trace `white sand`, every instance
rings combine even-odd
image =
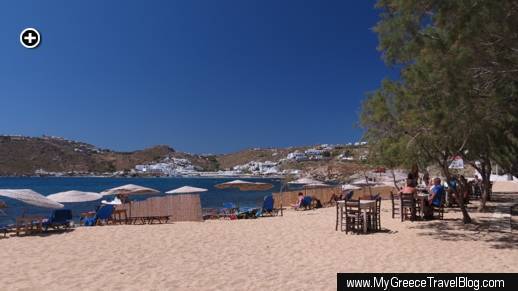
[[[461,226],[457,220],[422,222],[401,222],[390,217],[388,201],[383,201],[384,207],[382,225],[386,232],[366,235],[348,235],[334,230],[335,209],[331,208],[300,212],[286,211],[284,217],[234,221],[209,221],[201,223],[180,223],[161,225],[82,227],[68,233],[45,236],[12,237],[0,240],[0,284],[2,290],[92,290],[107,289],[132,290],[336,290],[336,272],[518,272],[518,241],[515,233],[510,235],[506,215],[472,214],[478,223],[466,230],[457,230]],[[450,211],[444,217],[450,219],[460,217],[458,212]],[[486,226],[487,221],[495,221]]]
[[[510,193],[514,192],[514,193],[518,192],[518,180],[507,181],[501,180],[503,181],[495,181],[493,185],[492,190],[494,192],[506,193]]]

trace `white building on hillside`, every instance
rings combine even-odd
[[[303,161],[308,159],[308,158],[305,153],[302,153],[298,151],[294,151],[296,152],[292,152],[287,155],[287,159],[292,160],[299,161]]]

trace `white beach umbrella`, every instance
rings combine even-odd
[[[118,194],[125,195],[148,194],[152,194],[161,193],[158,190],[150,188],[132,184],[128,184],[121,186],[117,187],[106,190],[100,193],[103,196]]]
[[[255,182],[246,181],[240,180],[234,180],[229,182],[221,183],[214,186],[217,188],[222,189],[233,188],[237,188],[242,191],[265,191],[270,189],[273,188],[273,185],[269,183]]]
[[[102,195],[92,192],[86,192],[80,191],[73,190],[69,191],[61,192],[53,194],[47,196],[47,198],[57,202],[65,203],[84,202],[93,201],[98,200],[102,198]]]
[[[165,193],[170,194],[184,194],[195,193],[199,193],[208,191],[207,189],[194,187],[188,186],[184,186],[179,188],[165,192]]]
[[[0,196],[2,196],[21,201],[21,202],[35,206],[46,208],[55,209],[63,208],[64,205],[50,199],[32,190],[28,189],[0,189]]]

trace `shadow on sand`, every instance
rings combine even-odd
[[[472,224],[463,224],[462,218],[438,220],[423,222],[417,222],[410,228],[425,230],[418,235],[429,236],[446,241],[482,241],[489,244],[491,248],[498,249],[518,249],[518,229],[511,230],[509,216],[509,211],[511,203],[517,203],[516,199],[517,195],[500,194],[494,196],[493,202],[487,204],[487,211],[476,216],[472,215]],[[468,206],[468,210],[470,214],[476,213],[478,203],[474,203]],[[449,213],[461,212],[456,208],[450,208],[446,211]]]

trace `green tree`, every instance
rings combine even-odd
[[[388,141],[387,136],[400,142],[404,136],[408,139],[407,153],[416,152],[439,165],[446,177],[451,176],[448,167],[449,159],[454,156],[462,156],[480,172],[485,184],[489,185],[489,177],[492,161],[496,161],[509,171],[516,172],[517,157],[518,73],[518,2],[510,0],[495,1],[379,0],[376,6],[382,10],[380,22],[374,27],[379,37],[379,47],[387,64],[401,68],[401,80],[396,82],[385,81],[377,92],[369,96],[362,113],[362,121],[369,141]],[[461,203],[465,223],[470,221],[467,211]],[[482,201],[483,207],[486,197],[484,193]]]

